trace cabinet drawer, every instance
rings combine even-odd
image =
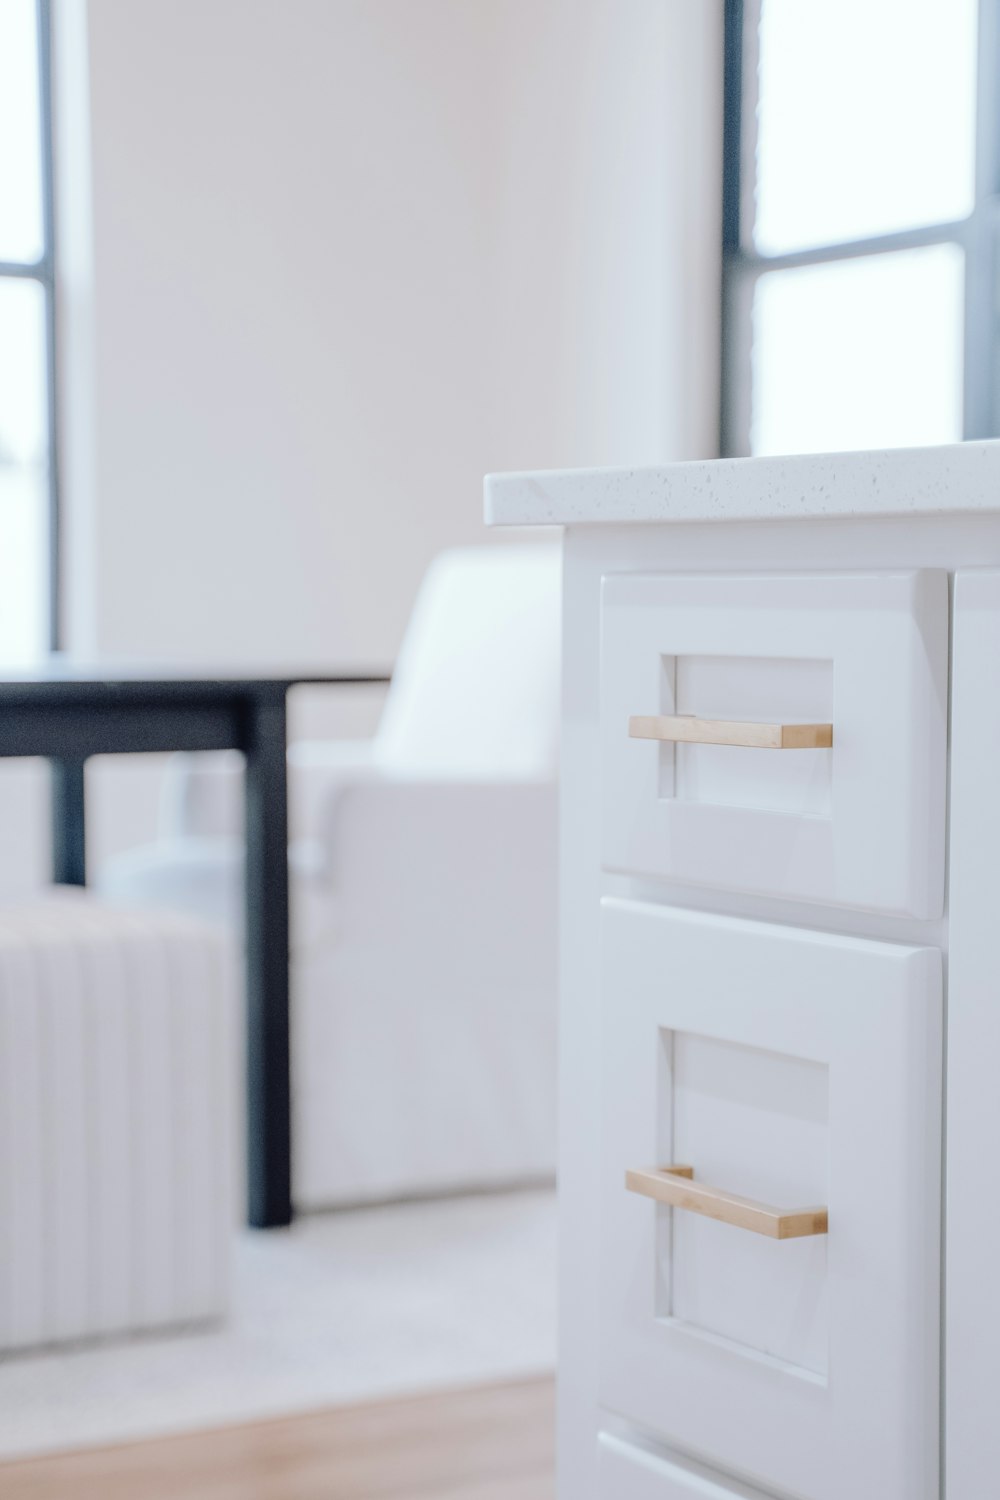
[[[682,1450],[751,1484],[815,1500],[931,1500],[937,1497],[941,1078],[941,965],[938,950],[880,943],[609,899],[602,919],[604,1036],[601,1287],[601,1404]],[[691,1169],[693,1178],[661,1171],[668,1166]]]
[[[938,571],[875,574],[741,577],[611,575],[602,587],[603,860],[608,869],[690,883],[930,918],[943,910],[948,608],[947,577]]]
[[[752,1491],[740,1485],[735,1488],[675,1463],[612,1434],[602,1433],[598,1440],[599,1500],[767,1500],[759,1491]]]

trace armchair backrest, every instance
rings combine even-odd
[[[553,543],[484,546],[446,551],[433,562],[422,584],[397,662],[376,737],[375,759],[382,768],[419,775],[516,779],[554,777],[557,748],[560,666],[560,551]]]

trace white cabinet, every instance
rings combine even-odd
[[[927,1500],[937,1494],[937,1454],[941,1099],[941,965],[939,952],[609,899],[603,910],[603,1017],[604,1029],[600,1390],[603,1406],[708,1462],[806,1500]],[[692,1168],[695,1181],[785,1210],[827,1210],[829,1231],[784,1240],[626,1191],[626,1172],[674,1164]]]
[[[562,739],[559,1500],[981,1500],[1000,1492],[1000,1194],[994,1180],[1000,1149],[1000,772],[1000,442],[921,451],[680,464],[661,469],[499,477],[488,482],[487,511],[500,524],[565,524]]]
[[[607,576],[602,591],[602,719],[605,865],[611,870],[926,917],[940,916],[943,898],[948,612],[947,574],[928,571],[774,576]],[[721,743],[680,741],[647,737],[686,729],[677,719],[731,725],[824,725],[833,744],[781,750]]]

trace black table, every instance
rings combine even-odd
[[[291,686],[387,683],[385,672],[300,672],[250,677],[233,673],[146,665],[99,664],[82,666],[55,656],[40,669],[0,676],[0,757],[46,757],[53,767],[53,872],[56,883],[83,885],[86,880],[84,770],[87,757],[100,754],[238,749],[246,758],[246,964],[248,1147],[248,1220],[255,1228],[288,1225],[292,1216],[290,1142],[289,939],[287,832],[286,697]]]

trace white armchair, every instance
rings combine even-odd
[[[557,549],[535,545],[463,549],[439,556],[422,586],[373,741],[296,744],[289,749],[293,885],[292,1004],[295,1198],[305,1208],[548,1177],[554,1169],[556,951],[556,748],[559,666],[559,565]],[[177,756],[170,773],[162,839],[107,864],[99,884],[118,899],[176,905],[218,917],[239,933],[241,861],[238,756],[199,764]]]

